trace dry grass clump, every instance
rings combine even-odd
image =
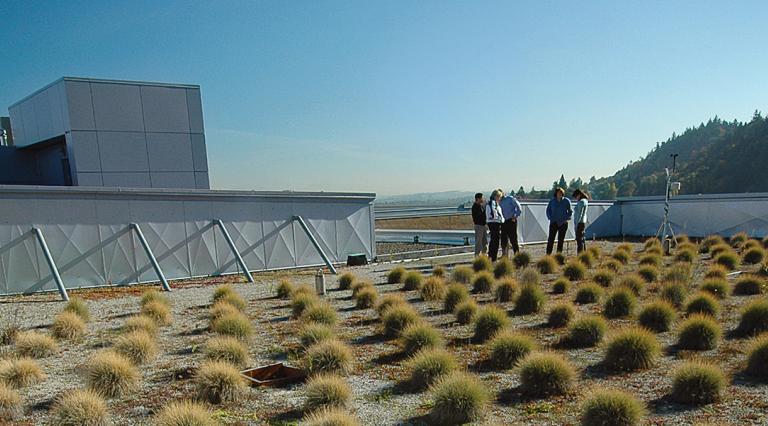
[[[351,288],[352,292],[352,298],[356,298],[359,292],[367,288],[374,288],[374,286],[372,282],[368,281],[357,281],[352,284]]]
[[[226,303],[234,307],[239,311],[244,312],[247,306],[247,302],[240,294],[234,293],[228,293],[223,296],[215,301],[214,303]]]
[[[528,252],[520,251],[513,256],[512,260],[516,268],[521,269],[526,267],[530,264],[531,260],[531,256]]]
[[[728,252],[731,253],[733,252],[732,248],[727,244],[717,244],[710,247],[709,252],[710,256],[713,258],[720,254]]]
[[[517,283],[513,278],[509,277],[505,277],[499,281],[496,287],[495,292],[495,298],[497,302],[504,303],[509,302],[513,300],[518,289]]]
[[[529,285],[540,285],[541,281],[541,277],[539,273],[536,269],[532,268],[524,268],[518,278],[518,280],[522,286]]]
[[[733,291],[733,295],[754,295],[763,293],[766,286],[765,280],[759,277],[753,275],[749,275],[741,278],[734,284]]]
[[[393,338],[398,337],[403,330],[410,325],[422,321],[418,313],[413,307],[408,304],[396,305],[389,308],[385,311],[382,317],[382,322],[384,329],[384,335],[389,338]]]
[[[349,272],[348,272],[341,275],[338,280],[338,286],[339,290],[349,290],[355,281],[355,275]]]
[[[542,274],[550,274],[555,273],[557,269],[558,263],[556,259],[550,255],[548,255],[543,257],[536,262],[536,267],[538,271]]]
[[[709,268],[705,273],[704,277],[707,279],[715,278],[725,280],[729,271],[721,265],[716,264],[712,264]]]
[[[322,374],[311,378],[306,384],[304,388],[304,392],[306,396],[305,406],[305,410],[310,411],[326,407],[348,407],[352,398],[352,390],[348,383],[340,376],[332,374]]]
[[[27,358],[18,358],[20,359],[0,360],[0,383],[4,383],[13,388],[21,388],[33,385],[42,382],[46,377],[39,365],[35,360]]]
[[[694,405],[701,405],[719,401],[723,390],[726,384],[726,379],[724,374],[721,369],[717,366],[700,362],[686,362],[677,369],[674,374],[671,395],[672,399],[678,403]]]
[[[737,254],[733,252],[724,252],[717,255],[714,260],[716,264],[722,265],[722,266],[731,271],[735,270],[740,264],[740,260]]]
[[[212,302],[214,303],[229,295],[236,294],[238,293],[234,289],[234,287],[230,284],[224,284],[217,287],[214,291],[212,298]]]
[[[401,267],[395,267],[388,272],[387,277],[387,284],[394,284],[401,283],[404,276],[406,272],[405,268]]]
[[[447,286],[446,294],[443,301],[444,307],[444,311],[448,313],[452,313],[455,309],[457,305],[469,299],[469,293],[465,286],[461,284],[455,283]]]
[[[615,251],[622,251],[627,253],[631,255],[633,251],[633,247],[631,243],[621,243],[616,247]],[[680,237],[678,237],[679,241]]]
[[[359,426],[360,424],[358,420],[351,414],[340,408],[324,408],[312,412],[302,419],[301,425],[306,426]]]
[[[427,349],[420,351],[406,362],[406,371],[409,371],[409,375],[408,384],[415,390],[421,390],[425,389],[434,383],[439,379],[454,371],[458,368],[458,363],[453,354],[441,348]]]
[[[91,318],[90,312],[88,307],[84,300],[79,298],[71,298],[67,303],[63,309],[64,312],[70,312],[74,313],[80,317],[84,322],[89,322]]]
[[[76,389],[68,392],[57,398],[50,411],[54,424],[61,426],[105,426],[111,423],[109,420],[109,415],[106,402],[99,394],[90,390],[80,389]]]
[[[331,304],[325,301],[320,301],[315,303],[305,309],[301,316],[301,320],[304,322],[309,322],[325,324],[329,326],[335,326],[338,321],[337,313]]]
[[[639,260],[638,264],[645,266],[652,266],[658,268],[662,266],[662,260],[661,256],[654,254],[647,254],[642,256]]]
[[[472,281],[472,293],[488,293],[492,291],[495,281],[492,274],[486,271],[482,271],[477,273],[474,277]]]
[[[552,288],[552,293],[557,294],[563,294],[567,292],[569,290],[570,286],[570,281],[566,279],[561,277],[562,278],[559,278],[553,283]]]
[[[739,324],[736,331],[744,335],[753,335],[768,331],[768,300],[755,300],[745,307],[742,312]]]
[[[23,410],[22,400],[18,392],[2,382],[0,382],[0,418],[3,421],[12,421],[22,414]]]
[[[474,319],[474,340],[477,342],[485,342],[501,330],[510,326],[511,321],[504,310],[495,306],[488,306],[480,309]]]
[[[64,311],[58,314],[57,314],[50,328],[51,333],[56,339],[63,340],[80,340],[85,334],[86,325],[82,318],[73,312],[68,311]]]
[[[372,308],[375,304],[379,296],[378,291],[374,287],[370,286],[362,289],[357,293],[355,297],[356,307],[359,309],[365,309]]]
[[[475,421],[480,419],[491,400],[491,396],[486,387],[477,377],[466,373],[457,371],[445,376],[430,388],[433,404],[429,414],[430,419],[436,424],[443,425],[457,425]]]
[[[88,388],[108,398],[123,396],[136,389],[139,383],[140,375],[134,366],[128,358],[111,350],[102,350],[93,355],[89,360],[86,366],[86,379]]]
[[[609,287],[612,283],[615,278],[615,273],[609,269],[600,269],[593,274],[592,279],[594,282],[604,287]]]
[[[679,248],[675,253],[674,260],[678,262],[692,263],[697,257],[698,253],[696,250],[692,249]]]
[[[522,315],[536,313],[540,312],[546,302],[546,296],[540,286],[533,284],[524,284],[521,288],[515,304],[514,313]]]
[[[458,304],[454,310],[457,322],[461,324],[469,324],[473,320],[477,313],[478,309],[478,305],[474,299],[469,299],[465,301]]]
[[[451,275],[452,280],[458,283],[469,284],[474,274],[474,270],[468,266],[458,266],[454,268],[454,269]]]
[[[613,291],[607,298],[604,304],[603,311],[604,315],[609,318],[623,318],[631,316],[637,304],[636,298],[634,294],[629,288],[622,287]]]
[[[212,338],[206,342],[203,351],[207,360],[228,362],[237,368],[242,369],[246,367],[250,359],[247,347],[239,340],[230,336],[220,336]]]
[[[587,267],[582,263],[578,261],[569,261],[566,265],[563,270],[563,275],[571,281],[576,281],[581,280],[585,278],[587,273]]]
[[[749,238],[748,234],[745,232],[739,232],[729,237],[729,242],[732,247],[739,247],[745,243]]]
[[[626,392],[616,389],[599,389],[594,391],[586,398],[581,407],[581,417],[580,421],[582,426],[604,425],[617,426],[635,426],[640,424],[646,413],[646,409],[643,403],[632,395]]]
[[[616,273],[620,272],[623,268],[624,264],[612,258],[611,259],[605,260],[602,264],[602,268],[610,270]]]
[[[607,344],[603,362],[605,366],[615,371],[634,371],[649,368],[654,365],[661,352],[661,345],[653,334],[647,330],[640,328],[630,328],[620,332],[611,339]]]
[[[561,266],[565,264],[566,258],[564,254],[560,253],[556,253],[551,256],[557,261],[558,265],[562,265]]]
[[[169,307],[166,305],[156,301],[154,302],[150,302],[143,306],[141,308],[140,314],[151,318],[159,326],[169,326],[172,322],[172,315]]]
[[[488,345],[490,354],[490,362],[496,369],[505,370],[510,369],[517,365],[519,361],[524,358],[536,348],[535,340],[528,336],[508,330],[505,330],[497,333]]]
[[[638,321],[641,326],[656,332],[664,332],[669,331],[676,316],[676,312],[674,306],[667,302],[662,300],[658,300],[650,303],[642,309],[638,316]]]
[[[440,265],[435,265],[437,266],[433,266],[432,272],[432,276],[435,277],[441,278],[445,278],[446,274],[446,270],[444,266]]]
[[[705,238],[699,245],[699,251],[703,253],[708,253],[711,247],[720,244],[725,244],[725,240],[721,236],[717,235],[710,235]]]
[[[220,300],[211,306],[209,313],[209,320],[214,321],[222,316],[231,314],[234,315],[241,314],[242,312],[234,306],[222,300]]]
[[[603,291],[600,286],[593,283],[589,283],[579,286],[575,296],[574,302],[578,304],[583,304],[598,303],[603,293]]]
[[[685,312],[690,315],[699,313],[715,317],[720,313],[720,304],[715,297],[705,292],[701,292],[690,299],[688,301],[685,308]]]
[[[742,259],[743,263],[751,265],[761,263],[765,259],[766,255],[765,250],[761,247],[753,247],[744,251],[742,255]]]
[[[662,278],[664,282],[674,283],[678,283],[688,285],[691,279],[691,275],[692,269],[691,264],[677,262],[668,267],[664,274],[663,278]]]
[[[205,361],[198,369],[194,377],[194,381],[198,396],[202,400],[215,404],[235,401],[243,394],[247,387],[246,381],[240,374],[239,370],[230,363],[221,361]]]
[[[299,318],[303,314],[306,309],[315,304],[319,303],[319,298],[314,294],[301,293],[299,294],[294,294],[291,302],[292,316],[295,318]]]
[[[114,350],[127,358],[136,365],[143,364],[150,361],[158,354],[158,348],[156,343],[151,335],[144,331],[139,330],[118,336],[115,340],[113,346]]]
[[[332,328],[324,324],[312,323],[304,324],[298,332],[298,338],[303,348],[307,348],[319,342],[330,339],[335,337],[335,334]]]
[[[278,284],[276,290],[276,297],[280,299],[289,299],[294,290],[294,287],[290,280],[285,279],[281,279]]]
[[[213,418],[207,408],[203,404],[187,400],[182,401],[173,401],[164,406],[154,418],[152,423],[158,426],[214,426],[218,424]]]
[[[618,286],[626,288],[632,291],[636,295],[641,295],[643,291],[645,286],[645,279],[637,274],[629,274],[622,277],[618,282]]]
[[[660,293],[660,297],[668,302],[677,308],[681,307],[685,300],[687,296],[687,287],[681,283],[673,282],[665,284],[661,287]]]
[[[234,313],[224,315],[213,321],[210,328],[215,332],[222,335],[235,337],[243,341],[247,341],[252,337],[254,332],[253,327],[249,319],[241,313]]]
[[[439,348],[444,346],[445,342],[440,332],[427,322],[418,322],[407,327],[402,331],[399,341],[404,353],[411,355],[425,348]]]
[[[572,386],[576,376],[573,366],[559,354],[551,353],[533,353],[522,360],[519,371],[520,379],[520,388],[523,394],[533,397],[545,397],[553,395],[561,395],[566,393]]]
[[[128,318],[125,322],[121,328],[121,331],[128,333],[135,331],[143,331],[149,334],[154,337],[158,334],[158,326],[152,318],[142,315],[135,315]]]
[[[628,252],[624,250],[620,250],[618,249],[613,252],[613,253],[611,257],[622,264],[625,265],[630,262],[631,257],[631,253]]]
[[[607,329],[607,323],[602,317],[596,316],[589,316],[573,321],[568,329],[568,333],[564,340],[565,343],[572,347],[578,348],[591,347],[596,345],[601,342]]]
[[[442,279],[437,277],[430,277],[425,280],[420,289],[420,295],[423,300],[428,301],[434,301],[441,300],[445,297],[446,291],[446,285]]]
[[[551,308],[548,317],[548,325],[555,328],[562,327],[566,326],[572,320],[575,315],[575,310],[573,306],[569,303],[563,302]]]
[[[501,278],[509,275],[514,271],[514,266],[512,262],[509,258],[505,257],[500,257],[495,263],[493,269],[493,273],[495,278]]]
[[[677,332],[678,339],[677,345],[680,349],[693,350],[707,350],[714,349],[717,345],[722,335],[722,331],[720,325],[713,318],[706,315],[697,314],[691,316],[682,323]]]
[[[402,291],[408,291],[419,290],[422,284],[423,279],[423,275],[418,271],[408,271],[405,275],[403,279],[403,286]]]
[[[720,299],[724,299],[729,295],[730,291],[730,287],[727,281],[723,278],[716,278],[714,277],[705,279],[700,288],[701,290],[710,294]]]
[[[326,339],[308,348],[305,354],[304,361],[304,366],[308,373],[312,374],[325,373],[337,373],[342,374],[346,373],[351,369],[353,360],[353,354],[351,350],[347,345],[340,341],[335,339]]]
[[[475,257],[472,262],[472,268],[475,272],[486,271],[491,271],[493,267],[493,263],[490,258],[486,255],[481,254]]]
[[[17,354],[22,357],[39,358],[44,358],[50,356],[59,352],[59,348],[55,340],[50,336],[32,331],[19,332],[15,339],[15,349]]]
[[[577,260],[582,263],[588,268],[592,268],[593,267],[595,263],[595,259],[593,255],[589,251],[585,251],[577,255]]]
[[[636,274],[643,279],[647,283],[651,283],[657,280],[659,275],[659,270],[655,267],[646,265],[639,268]]]
[[[158,302],[170,307],[170,302],[166,296],[162,294],[157,290],[151,289],[142,293],[142,296],[140,301],[140,305],[143,306],[149,303],[154,302]]]
[[[747,362],[745,372],[749,375],[764,381],[768,380],[768,334],[763,334],[752,341],[747,351]]]
[[[387,309],[393,306],[398,305],[407,305],[408,303],[402,295],[393,293],[389,293],[380,298],[377,303],[375,309],[381,318]]]

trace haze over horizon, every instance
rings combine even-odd
[[[649,2],[449,2],[235,1],[227,2],[141,1],[120,3],[88,1],[53,2],[9,0],[0,5],[5,66],[0,68],[0,115],[7,115],[7,106],[64,75],[199,84],[202,91],[211,183],[217,189],[369,191],[384,195],[457,190],[487,192],[491,187],[548,189],[553,179],[610,175],[673,134],[717,116],[729,120],[749,120],[755,110],[768,110],[768,58],[764,54],[768,2],[749,1],[727,4],[711,1]]]

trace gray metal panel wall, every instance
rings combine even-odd
[[[294,215],[302,215],[325,252],[335,262],[345,261],[349,253],[365,253],[370,260],[375,256],[372,210],[373,194],[249,192],[232,191],[112,190],[105,188],[53,188],[0,186],[0,295],[55,290],[51,274],[30,231],[34,225],[41,228],[67,288],[130,284],[139,281],[156,281],[157,277],[129,226],[132,221],[140,225],[167,278],[172,279],[238,272],[238,266],[219,229],[211,224],[213,219],[222,219],[242,257],[251,270],[260,270],[317,265],[323,263],[301,228],[291,220]]]

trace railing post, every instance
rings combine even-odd
[[[163,273],[157,260],[145,238],[141,229],[137,223],[131,223],[130,226],[135,232],[160,281],[161,281],[162,287],[164,291],[172,291]]]
[[[48,247],[42,232],[40,228],[34,227],[31,229],[40,245],[47,263],[51,271],[51,273],[57,286],[62,299],[65,301],[69,301],[69,297],[57,267]]]
[[[254,280],[248,268],[240,254],[237,250],[235,245],[223,222],[219,219],[215,219],[214,224],[220,228],[225,239],[237,261],[239,265],[242,269],[249,283],[254,283]]]
[[[312,243],[330,270],[334,275],[338,274],[336,269],[330,260],[324,252],[315,238],[309,229],[307,225],[301,216],[293,216],[293,220],[298,221],[300,225],[305,232]]]

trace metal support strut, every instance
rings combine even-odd
[[[47,263],[51,271],[51,273],[57,286],[62,299],[65,301],[69,301],[69,297],[57,267],[51,254],[41,230],[41,229],[34,227],[31,229],[40,245]]]
[[[223,222],[219,219],[215,219],[214,224],[220,228],[225,239],[243,272],[250,283],[254,283],[254,280],[248,268],[240,254],[237,250],[235,245],[228,232]]]
[[[141,229],[137,223],[131,223],[130,226],[135,232],[160,281],[162,285],[164,291],[172,291],[162,271],[158,262],[145,238]]]
[[[293,216],[293,220],[298,221],[302,228],[305,232],[312,243],[332,273],[332,274],[336,275],[337,271],[328,257],[324,252],[310,230],[304,220],[301,216]]]

